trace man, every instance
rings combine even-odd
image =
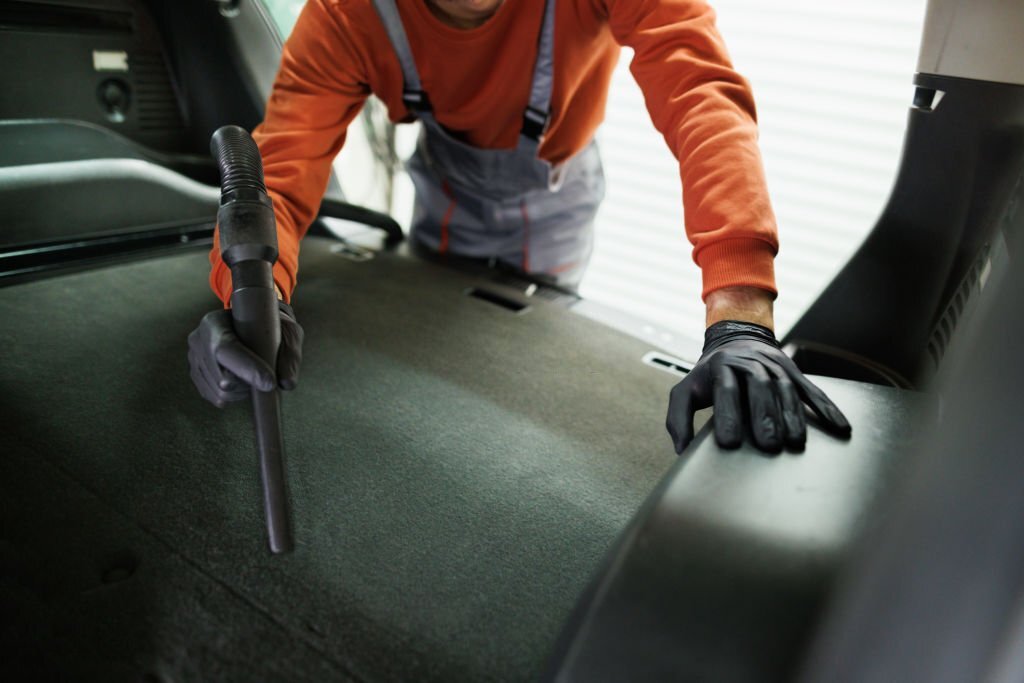
[[[301,332],[288,303],[296,284],[299,241],[313,219],[348,127],[371,92],[385,103],[394,121],[421,120],[424,132],[408,168],[417,189],[411,239],[437,252],[495,259],[571,287],[579,283],[590,255],[594,217],[603,196],[603,175],[593,136],[603,116],[611,76],[622,44],[635,49],[631,70],[644,92],[651,118],[680,162],[687,232],[703,275],[707,330],[704,353],[694,370],[672,392],[667,425],[678,453],[693,439],[693,412],[715,403],[715,437],[724,448],[741,443],[746,413],[756,446],[768,451],[802,447],[806,437],[802,400],[808,403],[828,430],[846,436],[850,427],[838,409],[779,351],[773,332],[774,272],[777,235],[758,150],[754,102],[747,82],[732,69],[709,5],[696,0],[309,0],[289,38],[263,123],[255,132],[278,225],[280,257],[274,272],[281,298],[283,339],[276,379],[283,389],[295,386],[301,354]],[[266,391],[274,386],[274,372],[235,340],[226,311],[210,313],[190,337],[191,374],[202,394],[217,405],[246,396],[249,384]],[[215,245],[211,253],[211,287],[227,304],[231,278]]]

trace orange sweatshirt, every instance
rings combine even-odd
[[[557,0],[552,118],[539,152],[545,160],[558,163],[583,149],[603,119],[611,75],[623,44],[636,52],[630,68],[644,94],[650,117],[680,163],[687,234],[694,247],[693,258],[702,269],[704,296],[721,287],[747,285],[775,292],[773,260],[779,244],[757,142],[755,105],[747,82],[733,70],[709,5],[700,0]],[[295,288],[300,240],[314,218],[348,127],[371,92],[385,103],[393,122],[413,120],[401,99],[403,80],[398,61],[371,0],[308,0],[288,41],[262,124],[253,132],[263,159],[267,188],[275,206],[280,252],[274,278],[287,300]],[[544,0],[506,0],[485,24],[469,31],[453,28],[436,19],[423,0],[397,0],[424,90],[428,93],[438,122],[472,145],[487,148],[514,148],[528,99]],[[230,298],[230,273],[220,260],[217,242],[211,252],[211,286],[224,302]]]

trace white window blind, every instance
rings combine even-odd
[[[855,4],[837,0],[717,0],[718,22],[737,69],[751,81],[758,106],[761,140],[770,191],[780,227],[781,250],[775,266],[781,296],[776,303],[776,321],[780,334],[791,326],[852,254],[874,224],[891,189],[900,152],[925,8],[925,0],[863,0]],[[580,290],[583,295],[692,338],[701,339],[704,325],[699,273],[690,256],[691,247],[684,234],[678,168],[660,135],[651,126],[640,92],[628,70],[630,54],[625,52],[614,77],[606,122],[599,134],[608,180],[608,196],[598,220],[597,244],[592,264]]]

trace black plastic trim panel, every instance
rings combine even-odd
[[[708,427],[658,486],[606,559],[604,568],[589,587],[562,636],[546,680],[563,682],[618,681],[723,681],[759,683],[791,680],[812,638],[815,624],[827,605],[833,584],[873,517],[876,499],[889,483],[903,453],[913,445],[925,403],[913,392],[826,378],[814,378],[851,420],[853,440],[838,441],[812,426],[805,452],[766,456],[747,444],[736,452],[718,449]]]
[[[17,245],[0,250],[0,287],[64,273],[142,257],[177,249],[212,245],[213,223],[190,224],[163,226],[157,228],[83,238],[71,241],[61,240],[22,246]]]
[[[66,31],[76,33],[131,33],[133,26],[133,18],[130,12],[49,4],[18,2],[7,0],[0,0],[0,30],[24,30],[52,32],[57,31]]]
[[[982,288],[964,286],[965,279],[993,244],[1004,238],[1010,250],[1024,231],[1024,181],[1024,87],[918,73],[914,81],[918,88],[909,114],[902,161],[890,198],[874,229],[850,261],[784,339],[787,344],[833,349],[846,358],[864,358],[869,365],[914,386],[923,386],[942,366],[942,352],[957,334],[947,314],[953,304],[959,312],[973,303],[964,299],[965,292],[975,297]],[[942,328],[942,340],[935,340],[936,327]],[[962,327],[965,317],[957,314],[956,321]],[[814,370],[832,372],[820,366]]]

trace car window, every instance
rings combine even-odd
[[[294,26],[301,10],[307,0],[260,0],[268,10],[276,25],[282,38],[287,38]]]

